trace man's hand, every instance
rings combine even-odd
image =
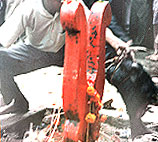
[[[120,54],[122,50],[123,49],[127,49],[127,51],[129,47],[132,43],[132,40],[130,40],[127,42],[122,41],[122,40],[115,36],[109,28],[106,28],[106,40],[117,52],[117,54]]]
[[[132,46],[132,40],[130,40],[126,42],[123,41],[119,39],[117,44],[118,44],[116,48],[115,48],[117,52],[118,55],[120,55],[123,49],[124,51],[124,49],[128,51],[127,52],[131,49],[129,48],[131,44]]]

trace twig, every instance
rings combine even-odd
[[[53,124],[51,124],[52,126],[57,119],[57,122],[54,127],[53,131],[50,136],[48,140],[48,142],[51,142],[52,139],[56,130],[60,119],[60,116],[61,106],[58,111],[58,114],[56,118],[54,119]]]

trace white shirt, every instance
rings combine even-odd
[[[30,45],[41,50],[51,52],[57,52],[64,45],[65,41],[65,33],[62,33],[63,31],[60,21],[60,17],[59,13],[57,13],[53,16],[45,9],[43,5],[42,0],[26,0],[17,7],[14,12],[6,21],[0,28],[0,42],[4,47],[8,47],[12,45],[25,30],[26,32],[26,37],[25,44]]]
[[[22,1],[23,3],[23,0],[5,0],[6,2],[6,6],[5,15],[5,19],[9,18],[17,7]]]

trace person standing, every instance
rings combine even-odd
[[[130,36],[133,40],[133,44],[136,45],[145,46],[150,49],[153,48],[153,34],[152,15],[152,0],[132,0],[131,3],[131,7],[130,22],[130,26],[129,30]]]
[[[153,0],[153,29],[154,43],[154,53],[146,57],[146,58],[151,60],[154,61],[158,61],[158,0]]]

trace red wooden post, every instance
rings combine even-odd
[[[90,106],[90,110],[92,114],[95,114],[96,118],[95,123],[90,124],[90,128],[89,129],[91,130],[89,135],[90,137],[90,141],[92,141],[96,140],[99,136],[100,123],[99,120],[99,114],[98,112],[101,107],[101,101],[103,93],[105,80],[105,42],[106,44],[105,37],[105,31],[106,27],[110,24],[111,18],[111,9],[109,3],[106,1],[103,2],[99,1],[95,3],[94,3],[91,9],[91,13],[88,20],[88,37],[87,56],[87,80],[88,86],[89,86],[87,90],[88,92],[93,90],[94,94],[97,98],[94,100],[98,99],[98,101],[93,101]],[[95,95],[97,94],[98,96]]]
[[[81,4],[75,0],[68,0],[63,2],[63,4],[61,8],[61,14],[60,12],[62,26],[66,31],[66,37],[64,67],[63,88],[63,108],[65,112],[66,119],[64,131],[65,142],[71,141],[76,142],[79,140],[84,141],[86,132],[86,126],[87,124],[85,120],[85,117],[88,111],[87,97],[86,92],[87,85],[86,76],[86,57],[87,35],[87,24],[85,15],[84,10]]]
[[[76,142],[79,140],[83,142],[88,141],[92,142],[98,138],[100,125],[99,124],[99,117],[98,112],[100,108],[101,100],[103,94],[105,75],[105,69],[104,65],[105,59],[105,31],[106,27],[110,22],[111,18],[111,14],[110,7],[108,2],[97,2],[93,5],[89,19],[87,23],[83,7],[78,1],[74,0],[65,0],[62,6],[60,15],[61,19],[61,23],[66,32],[66,38],[65,53],[64,66],[63,89],[63,107],[65,112],[66,120],[64,127],[64,142]],[[93,113],[96,118],[93,122],[89,120],[92,115],[89,115],[89,112]]]

